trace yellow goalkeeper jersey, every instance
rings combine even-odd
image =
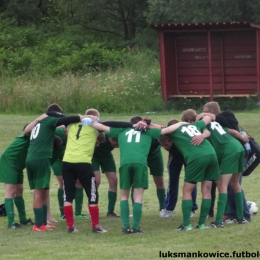
[[[66,148],[65,153],[63,159],[64,162],[75,163],[91,163],[98,134],[98,133],[93,127],[89,126],[84,126],[83,127],[81,123],[75,123],[68,126],[68,135]]]

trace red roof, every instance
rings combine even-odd
[[[151,28],[158,30],[172,31],[187,30],[212,30],[217,29],[217,30],[221,29],[225,30],[226,29],[249,29],[251,28],[260,29],[260,26],[258,25],[247,22],[241,22],[236,21],[232,22],[225,22],[205,23],[197,23],[177,24],[178,23],[170,24],[171,23],[165,24],[158,24],[150,25]]]

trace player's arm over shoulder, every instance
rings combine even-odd
[[[168,128],[163,128],[161,134],[163,135],[171,133],[178,129],[179,127],[185,124],[189,124],[186,122],[179,122],[177,123],[176,123],[167,127]]]
[[[152,138],[157,139],[159,139],[161,137],[162,133],[162,129],[154,128],[149,128],[149,131],[147,131],[147,135],[148,133]]]

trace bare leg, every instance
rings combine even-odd
[[[50,201],[49,188],[47,191],[47,222],[55,223],[58,222],[55,218],[52,217],[50,207]]]

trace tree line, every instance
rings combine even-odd
[[[138,51],[148,51],[153,63],[154,57],[158,57],[158,47],[157,32],[148,27],[152,24],[165,23],[190,23],[232,21],[245,21],[260,24],[260,0],[143,0],[0,0],[0,70],[9,75],[22,75],[29,72],[52,75],[68,72],[84,74],[90,71],[97,71],[117,68],[127,63],[133,63],[135,59],[134,55],[138,55]]]
[[[137,36],[143,34],[150,24],[161,23],[190,23],[232,21],[245,21],[260,24],[260,0],[159,0],[37,0],[0,0],[0,11],[2,19],[9,18],[15,18],[15,26],[21,26],[60,25],[60,30],[65,27],[70,26],[79,26],[83,33],[93,35],[94,40],[110,37],[115,38],[119,41],[128,42],[130,45],[135,43]]]

